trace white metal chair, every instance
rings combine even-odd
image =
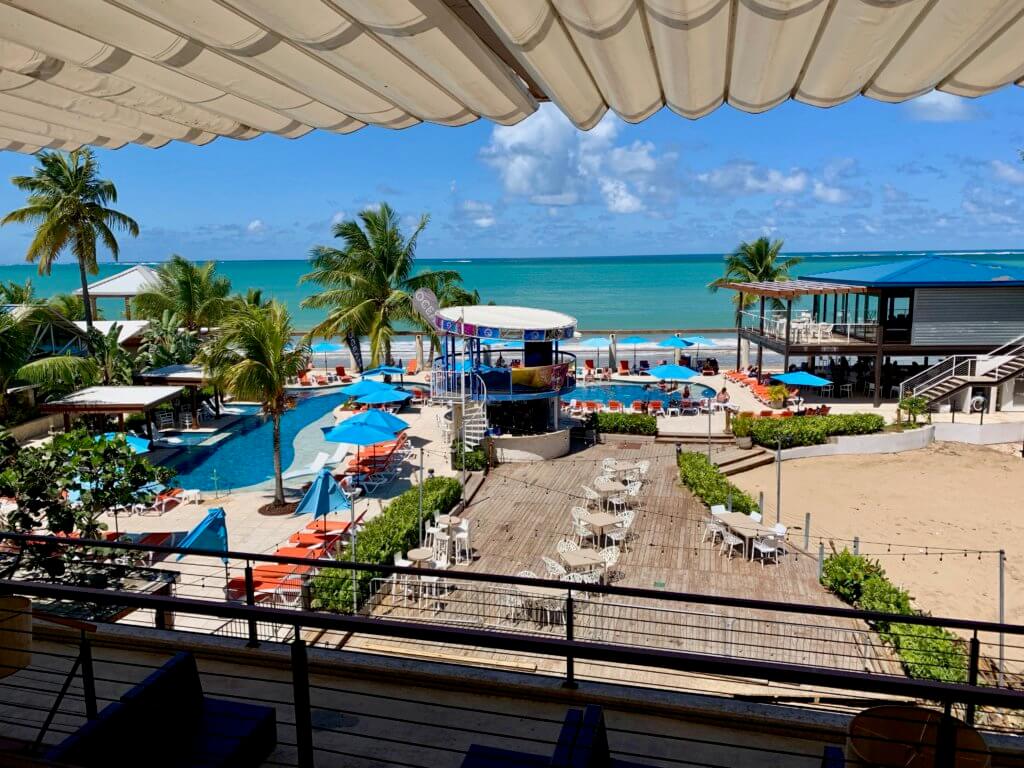
[[[560,578],[565,575],[567,572],[566,568],[559,563],[548,557],[542,556],[541,558],[547,570],[548,577],[556,579]]]
[[[591,529],[585,519],[581,518],[573,521],[573,536],[579,546],[585,541],[593,542],[596,538],[595,532]]]
[[[471,530],[471,521],[467,519],[463,519],[456,528],[454,540],[455,544],[455,563],[470,562],[472,559]]]
[[[754,523],[760,524],[763,518],[762,514],[759,512],[751,512],[749,516]]]
[[[734,534],[728,530],[724,530],[722,537],[722,542],[720,550],[720,554],[724,553],[728,550],[730,558],[733,556],[735,548],[739,547],[742,549],[744,545],[744,539]]]
[[[593,505],[599,507],[601,506],[602,498],[598,492],[588,486],[582,485],[588,508]]]
[[[727,514],[727,509],[725,505],[721,504],[712,505],[710,509],[711,515],[715,516]]]
[[[726,531],[724,526],[712,518],[704,521],[704,531],[701,542],[703,543],[710,538],[713,545],[718,537],[723,537]]]
[[[756,558],[760,559],[762,568],[764,567],[765,561],[770,559],[777,565],[779,562],[779,555],[781,548],[779,543],[775,536],[757,537],[752,544],[751,549],[751,563]]]
[[[408,597],[413,593],[411,586],[409,575],[405,573],[393,573],[391,578],[392,586],[392,596],[401,595],[403,607],[407,604]],[[396,552],[393,556],[393,564],[398,567],[410,567],[413,565],[412,561],[403,558],[400,552]]]
[[[159,410],[155,412],[158,429],[162,430],[175,428],[173,412],[168,410]]]
[[[575,541],[567,539],[561,539],[556,546],[556,551],[560,554],[565,554],[566,552],[579,551],[580,545]]]
[[[425,526],[425,538],[424,542],[425,546],[433,547],[435,536],[442,531],[440,524],[438,522],[438,514],[435,510],[433,514],[433,525],[428,521]]]

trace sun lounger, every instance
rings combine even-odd
[[[593,360],[588,359],[584,361],[584,365],[585,371],[589,371],[592,374],[596,372],[596,368]]]
[[[621,402],[613,400],[609,400],[607,407],[607,411],[610,413],[623,413],[623,408]]]
[[[318,473],[326,464],[329,458],[329,454],[325,452],[318,452],[312,462],[306,467],[290,471],[282,475],[282,480],[289,480]]]
[[[635,414],[642,414],[647,412],[646,402],[638,400],[634,400],[631,404],[630,409],[630,413]]]
[[[618,373],[621,375],[630,375],[630,369],[628,361],[620,360],[618,364]]]
[[[418,374],[419,366],[418,361],[414,358],[409,361],[406,368],[404,375],[411,376]]]
[[[648,409],[648,414],[655,416],[665,416],[666,414],[662,401],[657,400],[649,402]]]
[[[650,366],[649,361],[645,360],[640,360],[638,366],[638,371],[640,375],[645,375],[649,374]]]
[[[352,381],[352,377],[348,375],[344,367],[339,365],[335,367],[335,371],[338,378],[341,382],[347,383]]]

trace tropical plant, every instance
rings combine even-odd
[[[137,359],[144,370],[179,364],[189,363],[195,358],[199,348],[199,343],[195,332],[182,327],[179,317],[169,310],[165,310],[158,320],[151,321],[143,334]]]
[[[214,380],[222,383],[224,390],[241,400],[261,402],[263,410],[273,420],[273,446],[275,483],[274,504],[284,505],[284,494],[281,461],[281,418],[287,407],[286,383],[306,370],[310,352],[306,345],[293,346],[292,339],[294,331],[290,315],[282,304],[273,300],[267,307],[251,306],[239,307],[226,317],[218,336],[208,344],[201,359]]]
[[[7,516],[6,524],[11,531],[33,531],[42,527],[56,534],[76,533],[85,538],[96,538],[106,526],[98,518],[108,509],[152,500],[152,491],[146,489],[156,483],[167,483],[173,476],[173,470],[152,465],[142,456],[136,455],[123,439],[96,439],[83,429],[56,436],[51,442],[37,448],[23,448],[6,462],[0,462],[0,495],[13,497],[18,507]],[[3,570],[2,577],[7,578],[23,565],[40,568],[52,577],[63,576],[68,565],[64,548],[33,545],[17,552],[13,562]],[[73,505],[69,492],[73,492],[78,499]]]
[[[750,242],[741,242],[733,252],[726,256],[723,276],[711,282],[708,286],[713,293],[730,283],[743,283],[784,280],[791,278],[790,270],[803,260],[796,257],[782,259],[780,255],[783,247],[783,240],[770,241],[766,236]],[[736,292],[733,301],[735,305],[735,319],[738,327],[741,323],[742,312],[754,304],[757,299],[751,294]],[[781,308],[781,301],[771,298],[768,303],[774,308]],[[762,358],[762,351],[759,347],[758,370],[761,370]]]
[[[0,226],[13,223],[35,223],[36,231],[26,253],[26,260],[38,264],[39,274],[50,274],[52,265],[64,250],[69,250],[78,263],[87,326],[91,328],[93,319],[89,299],[87,274],[97,274],[97,241],[102,242],[115,260],[119,258],[119,246],[114,231],[123,231],[134,237],[138,235],[138,225],[131,217],[106,206],[117,202],[117,191],[114,182],[99,178],[98,164],[90,148],[79,148],[67,154],[53,151],[41,151],[36,156],[38,163],[31,176],[15,176],[10,180],[15,187],[28,194],[26,206],[8,213],[0,222]]]
[[[684,452],[679,455],[678,461],[681,482],[696,496],[709,506],[721,504],[730,505],[733,511],[749,514],[759,508],[754,499],[729,481],[715,465],[709,461],[705,454],[696,452]]]
[[[149,319],[159,319],[166,310],[178,315],[183,326],[190,330],[215,326],[220,322],[229,304],[230,282],[227,278],[216,273],[216,263],[197,264],[179,255],[175,254],[157,269],[157,285],[138,294],[133,301],[139,316]]]
[[[59,395],[83,387],[98,385],[128,385],[133,381],[133,359],[119,343],[120,326],[116,323],[104,334],[94,328],[87,332],[85,343],[88,351],[88,356],[65,354],[42,358],[24,364],[17,373],[18,378],[46,387],[51,395]]]
[[[247,305],[259,307],[266,307],[270,300],[264,298],[262,289],[258,288],[248,288],[245,294],[238,293],[232,296],[230,300],[237,305]]]
[[[85,321],[86,306],[81,297],[70,293],[58,293],[51,297],[47,302],[47,306],[55,312],[70,321]],[[102,311],[97,307],[93,317],[94,320],[102,319]]]
[[[31,279],[26,279],[24,283],[20,284],[14,281],[0,282],[0,304],[32,304],[39,303],[39,299],[35,296],[35,290],[33,285]]]
[[[918,417],[928,412],[928,400],[920,396],[909,396],[903,398],[898,404],[898,408],[909,416],[912,423],[916,424]]]
[[[19,376],[20,371],[28,361],[33,343],[32,334],[8,312],[0,312],[0,422],[6,423],[10,416],[9,409],[10,405],[6,391]]]
[[[423,215],[409,238],[402,233],[397,213],[386,203],[377,208],[369,208],[359,213],[359,219],[340,222],[333,227],[333,235],[342,240],[344,247],[316,246],[311,253],[312,271],[302,277],[300,281],[316,283],[323,290],[303,300],[302,307],[328,310],[327,317],[311,331],[310,336],[343,337],[349,332],[369,337],[372,366],[391,360],[391,341],[399,324],[422,329],[433,337],[434,331],[417,313],[412,303],[412,294],[421,287],[433,290],[440,300],[447,299],[450,305],[455,300],[479,298],[461,288],[461,276],[453,270],[424,271],[414,275],[415,251],[419,236],[429,221],[429,216]]]

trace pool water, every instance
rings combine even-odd
[[[606,404],[611,400],[615,400],[627,407],[635,400],[646,401],[660,400],[663,404],[667,404],[671,398],[681,399],[682,385],[676,392],[664,393],[659,390],[656,383],[647,388],[643,385],[610,383],[581,386],[577,387],[570,397],[574,398],[578,401],[594,401]],[[689,384],[691,399],[697,399],[714,397],[716,393],[715,389],[699,384]]]
[[[244,488],[266,482],[273,477],[272,421],[258,414],[258,408],[254,412],[241,418],[229,428],[229,435],[209,446],[185,446],[184,450],[170,459],[166,465],[178,471],[176,483],[185,488],[196,488],[202,490],[224,490]],[[325,417],[337,406],[346,400],[346,396],[336,392],[326,394],[311,394],[300,396],[295,407],[283,414],[281,422],[281,456],[282,466],[286,471],[294,459],[294,440],[299,431],[310,424]]]

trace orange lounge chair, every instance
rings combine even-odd
[[[646,413],[647,409],[646,402],[638,400],[634,400],[631,404],[631,413]]]
[[[618,373],[621,375],[630,375],[630,369],[628,361],[620,360],[618,366]]]
[[[585,371],[588,371],[592,373],[596,373],[595,365],[593,360],[585,360],[584,365]]]
[[[405,375],[412,376],[416,374],[419,369],[419,365],[417,360],[414,358],[409,361],[405,370]]]
[[[607,408],[608,412],[613,413],[623,413],[623,407],[621,402],[613,400],[609,400]]]
[[[659,400],[652,400],[648,405],[648,414],[655,416],[666,416],[663,403]]]
[[[341,382],[346,383],[352,381],[352,377],[348,375],[344,367],[339,365],[335,367],[335,372]]]

